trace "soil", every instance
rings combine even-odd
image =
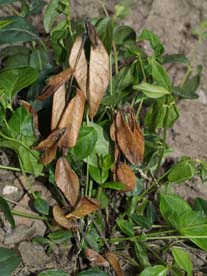
[[[145,28],[152,30],[161,37],[162,41],[166,47],[168,54],[175,53],[184,53],[192,62],[193,67],[199,64],[203,64],[203,74],[201,86],[198,91],[199,99],[195,100],[181,101],[179,105],[180,117],[175,126],[170,131],[168,137],[168,143],[173,149],[173,158],[178,158],[181,156],[190,156],[194,158],[207,159],[207,141],[206,137],[207,121],[207,96],[206,92],[207,86],[207,54],[206,47],[207,41],[203,41],[198,45],[196,37],[192,35],[192,28],[197,27],[207,14],[207,1],[201,0],[126,0],[131,7],[129,16],[122,20],[125,24],[131,25],[138,33]],[[49,258],[40,245],[32,245],[29,240],[37,234],[41,227],[43,235],[45,230],[44,226],[37,225],[26,219],[18,221],[16,232],[11,234],[10,226],[6,225],[4,231],[0,227],[0,246],[15,247],[17,243],[24,264],[20,265],[14,274],[16,276],[24,276],[39,272],[42,267],[67,269],[67,256],[65,248],[56,248],[57,254],[52,254]],[[0,169],[0,192],[4,194],[11,202],[19,201],[23,194],[24,187],[16,174],[6,171]],[[104,15],[103,11],[97,0],[71,0],[72,14],[73,18],[84,17],[91,17]],[[207,188],[206,184],[201,184],[197,178],[195,180],[175,187],[176,191],[186,198],[191,199],[199,196],[207,199]],[[10,157],[4,151],[0,151],[0,163],[4,165],[11,165]],[[109,0],[104,0],[109,14],[113,14],[114,10],[114,5],[121,1]],[[180,80],[182,68],[178,68],[173,73],[173,77],[176,81]],[[22,200],[22,208],[26,208],[28,201],[24,196]],[[206,253],[202,258],[206,260]],[[42,186],[34,181],[34,184]]]

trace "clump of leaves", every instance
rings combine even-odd
[[[72,240],[75,248],[74,252],[83,257],[83,272],[76,268],[78,275],[110,275],[112,268],[117,276],[124,275],[120,260],[131,266],[141,275],[183,275],[183,271],[192,276],[192,264],[189,256],[195,246],[207,251],[206,230],[207,226],[206,209],[207,202],[201,198],[197,198],[193,207],[169,188],[172,183],[180,184],[198,175],[204,181],[207,175],[207,162],[184,156],[169,168],[162,167],[169,150],[166,140],[167,130],[171,128],[179,117],[177,106],[179,100],[197,98],[196,91],[199,85],[201,69],[196,75],[191,77],[190,63],[185,56],[179,54],[165,55],[165,50],[159,38],[147,29],[138,34],[129,26],[119,26],[116,21],[117,15],[112,19],[107,15],[102,18],[87,19],[71,22],[69,2],[64,0],[51,0],[47,6],[43,18],[44,28],[50,39],[47,45],[31,24],[27,16],[40,12],[43,1],[37,2],[21,1],[22,5],[21,10],[16,10],[17,15],[0,18],[0,35],[2,68],[0,72],[0,146],[10,148],[15,152],[21,169],[8,167],[6,169],[20,170],[26,178],[28,173],[37,177],[44,174],[55,194],[58,204],[52,207],[29,187],[29,192],[34,201],[34,206],[42,219],[50,226],[46,237],[37,237],[33,240],[42,244],[51,250],[54,244]],[[180,85],[175,86],[172,82],[165,65],[169,63],[173,66],[178,62],[187,70]],[[0,208],[4,213],[7,220],[15,227],[13,214],[4,198],[0,196]],[[70,275],[63,271],[52,270],[43,272],[38,275]],[[147,41],[151,49],[150,54],[146,53],[143,45]],[[0,1],[0,5],[11,5],[12,1]],[[52,48],[54,54],[49,58],[47,47]],[[53,232],[49,229],[58,228],[63,229]],[[17,260],[16,256],[12,269],[16,267]],[[167,254],[172,256],[172,262],[167,258]]]

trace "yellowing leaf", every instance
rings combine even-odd
[[[53,208],[53,216],[55,221],[61,226],[67,229],[77,228],[77,225],[76,221],[71,219],[72,220],[67,220],[65,217],[65,212],[62,208],[57,205],[56,204]]]
[[[108,252],[105,256],[106,258],[109,262],[113,268],[115,272],[116,276],[123,276],[123,272],[120,266],[119,260],[118,259],[116,255],[111,252]]]
[[[89,248],[86,248],[84,251],[85,257],[91,262],[97,266],[101,266],[108,267],[109,265],[108,261],[102,256],[97,252],[96,251]]]
[[[72,206],[74,206],[76,203],[79,193],[79,181],[78,177],[74,171],[72,169],[68,161],[65,157],[62,157],[58,159],[56,166],[55,173],[55,177],[58,188],[62,191],[64,195]]]
[[[59,121],[62,115],[63,111],[65,107],[65,103],[66,91],[64,83],[62,86],[60,86],[54,94],[53,98],[52,113],[51,126],[51,130],[53,130],[57,128]]]
[[[116,178],[115,180],[120,182],[124,184],[125,184],[125,191],[128,192],[134,190],[134,189],[136,186],[136,177],[135,175],[129,166],[124,163],[120,162],[117,166],[115,173]]]
[[[90,55],[89,74],[89,87],[87,93],[87,98],[89,105],[89,115],[91,119],[95,116],[98,110],[100,103],[109,83],[109,57],[107,52],[103,44],[100,39],[96,36],[97,46],[93,47],[91,47]]]
[[[85,216],[95,211],[100,208],[100,202],[95,199],[87,197],[82,197],[76,206],[74,211],[66,215],[66,218],[80,218]]]

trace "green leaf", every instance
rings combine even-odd
[[[58,230],[54,232],[53,232],[48,235],[48,238],[53,242],[57,244],[63,243],[64,242],[70,240],[72,236],[72,232],[69,230]]]
[[[188,58],[185,55],[181,54],[170,54],[172,55],[167,55],[163,56],[163,64],[172,63],[179,63],[188,64],[189,62]]]
[[[95,167],[90,165],[89,167],[89,171],[90,175],[92,178],[92,179],[96,181],[97,183],[102,184],[106,181],[109,175],[109,174],[108,170],[105,170],[101,168]]]
[[[129,222],[130,221],[127,221],[123,219],[117,219],[116,222],[119,227],[123,233],[127,235],[128,236],[134,236],[135,234],[134,230],[132,226]]]
[[[57,9],[59,5],[59,0],[51,0],[48,5],[45,11],[43,18],[43,24],[45,29],[47,33],[49,33],[52,27],[52,26],[54,23],[59,14],[58,10]]]
[[[151,265],[148,258],[147,251],[143,244],[142,244],[138,242],[134,242],[135,246],[135,251],[137,258],[138,259],[140,263],[144,268],[147,267],[151,266]]]
[[[141,84],[133,86],[133,89],[137,90],[141,90],[147,97],[152,98],[156,98],[154,99],[158,98],[162,97],[162,96],[170,94],[170,92],[165,88],[160,86],[147,83],[141,83]]]
[[[11,97],[13,96],[24,88],[30,85],[35,82],[38,78],[38,74],[36,70],[30,67],[24,67],[26,68],[21,68],[8,70],[1,72],[0,73],[0,86],[4,89],[5,93]]]
[[[150,59],[150,63],[152,70],[152,76],[154,81],[158,83],[156,84],[163,86],[168,90],[169,90],[170,84],[170,79],[168,75],[162,66],[153,58]]]
[[[141,272],[140,276],[166,276],[168,271],[168,268],[162,265],[154,265],[156,266],[146,268]]]
[[[76,276],[108,276],[110,275],[105,273],[105,272],[98,269],[92,268],[93,269],[89,269],[81,272]]]
[[[127,26],[119,26],[114,29],[114,40],[115,44],[119,46],[123,46],[123,45],[131,42],[135,43],[136,39],[136,33],[131,27]]]
[[[198,198],[195,199],[194,210],[199,211],[203,214],[204,217],[206,215],[207,217],[207,200],[198,197]]]
[[[97,22],[96,26],[96,30],[99,36],[99,37],[103,43],[108,53],[110,54],[112,48],[113,32],[113,25],[112,21],[110,17],[104,17]]]
[[[49,206],[47,202],[48,201],[46,201],[43,199],[38,197],[38,198],[35,199],[34,204],[35,209],[40,213],[46,215],[48,215],[49,211]]]
[[[20,16],[12,17],[0,18],[0,25],[1,23],[1,22],[6,20],[10,20],[11,23],[7,25],[2,28],[0,28],[0,44],[6,43],[7,44],[13,44],[19,42],[27,42],[35,40],[40,40],[39,36],[34,28],[30,23],[26,21],[26,19]]]
[[[200,172],[201,178],[203,182],[206,180],[207,176],[207,162],[202,161],[200,165]]]
[[[38,276],[70,276],[70,275],[62,270],[48,270],[43,272],[42,272],[37,275]]]
[[[168,175],[168,180],[171,182],[180,183],[190,179],[194,177],[197,173],[197,169],[193,160],[189,159],[185,160],[182,160],[175,164],[171,169]]]
[[[95,131],[94,127],[82,126],[80,130],[79,136],[76,145],[71,150],[72,156],[73,154],[75,158],[74,159],[78,161],[80,161],[87,157],[93,151],[97,141],[97,137],[98,138],[96,130]]]
[[[33,243],[37,243],[41,245],[52,245],[53,243],[48,239],[44,237],[40,236],[37,236],[33,238],[32,241]]]
[[[172,250],[172,253],[176,263],[178,266],[180,268],[187,272],[187,274],[188,276],[192,276],[192,273],[193,267],[192,263],[190,259],[189,253],[186,252],[186,251],[179,247],[175,247],[175,245]]]
[[[19,0],[0,0],[0,5],[4,5],[12,3],[17,1]]]
[[[43,70],[43,69],[47,69],[51,68],[51,66],[49,62],[49,59],[48,54],[45,50],[40,48],[41,49],[35,49],[30,56],[30,61],[29,65],[33,68],[37,70],[39,72]]]
[[[135,213],[131,216],[131,217],[134,222],[138,225],[139,225],[143,228],[149,229],[151,226],[151,224],[147,218],[143,216],[139,215]]]
[[[16,250],[4,248],[0,247],[0,275],[5,276],[11,276],[11,274],[16,268],[19,264],[21,260],[20,256],[17,255],[15,251]]]
[[[10,208],[6,200],[1,196],[0,197],[0,208],[1,212],[3,212],[6,219],[8,220],[12,227],[13,228],[15,227],[15,223],[14,219],[10,210]]]
[[[117,190],[124,190],[125,188],[125,184],[124,184],[120,182],[116,182],[111,181],[107,182],[101,185],[102,188],[107,188]]]

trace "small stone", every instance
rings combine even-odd
[[[31,239],[35,234],[36,230],[36,228],[35,226],[29,227],[26,225],[18,225],[14,230],[13,228],[12,232],[5,235],[4,242],[5,245],[14,244],[18,243],[22,241]]]

